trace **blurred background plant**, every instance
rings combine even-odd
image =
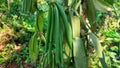
[[[14,1],[10,3],[10,9],[8,12],[8,1],[6,0],[0,0],[0,66],[4,68],[4,67],[9,68],[31,68],[34,66],[30,64],[30,61],[28,47],[28,43],[31,37],[35,31],[35,29],[36,13],[33,14],[29,13],[24,13],[20,10],[22,10],[22,4],[23,0],[12,0]],[[119,68],[120,66],[120,6],[120,1],[114,0],[117,2],[112,3],[109,1],[112,5],[114,8],[114,10],[106,13],[103,13],[99,11],[97,11],[97,22],[99,26],[98,28],[97,35],[99,40],[102,45],[104,53],[105,61],[105,62],[108,66],[108,68]],[[90,41],[89,45],[90,45],[87,51],[89,53],[87,53],[89,60],[89,68],[101,68],[102,66],[97,57],[95,53],[95,51],[94,47]],[[48,25],[48,5],[44,0],[40,0],[42,1],[38,2],[38,9],[44,11],[44,27],[43,34],[46,33]],[[39,56],[40,55],[44,52],[44,47],[41,47]],[[42,64],[40,63],[38,58],[37,62],[38,64],[36,65]],[[45,45],[43,44],[42,44],[43,46]],[[87,30],[86,31],[87,33]]]

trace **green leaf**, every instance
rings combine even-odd
[[[77,38],[73,41],[73,50],[75,63],[76,68],[87,68],[88,64],[87,66],[87,58],[85,53],[85,49],[82,41],[79,37],[75,37]]]
[[[93,0],[94,5],[96,9],[102,12],[112,11],[113,9],[113,7],[108,3],[102,0]]]
[[[103,54],[102,52],[103,56],[104,57],[100,58],[99,59],[101,63],[103,68],[108,68],[108,67],[105,61],[105,57],[104,52]]]
[[[44,18],[43,13],[44,15],[43,11],[38,11],[37,17],[36,26],[37,29],[35,30],[39,30],[40,34],[42,32],[44,25],[44,20],[43,16]]]
[[[80,21],[79,17],[75,16],[72,16],[72,26],[73,34],[73,38],[81,36],[80,35]]]
[[[91,33],[89,35],[92,40],[93,46],[95,47],[96,53],[98,56],[98,57],[102,57],[102,52],[103,50],[99,41],[95,34]]]

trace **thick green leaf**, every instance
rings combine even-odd
[[[102,12],[112,11],[113,10],[112,6],[108,3],[102,0],[93,0],[94,5],[96,9]]]
[[[36,29],[37,27],[36,31],[37,29],[39,33],[41,33],[43,29],[44,25],[44,22],[43,13],[44,15],[43,11],[38,11],[37,15],[36,19],[37,17],[36,24]]]
[[[98,57],[102,57],[102,52],[103,50],[99,41],[95,34],[91,33],[89,35],[92,40],[93,45],[95,48],[96,52],[98,55]]]
[[[81,36],[80,35],[80,21],[79,17],[75,16],[72,16],[72,26],[73,30],[72,28],[73,32],[73,38]]]
[[[104,52],[103,54],[102,52],[103,56],[104,57],[100,58],[99,59],[101,63],[103,68],[108,68],[108,67],[105,61],[105,57]]]
[[[79,37],[75,37],[77,38],[73,41],[73,50],[75,63],[76,68],[87,68],[88,64],[87,66],[87,58],[85,53],[85,49],[82,41]]]

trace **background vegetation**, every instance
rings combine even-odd
[[[73,43],[75,47],[76,44],[81,45],[85,47],[80,47],[72,50],[76,50],[77,58],[77,60],[75,57],[71,56],[71,50],[67,46],[63,48],[66,54],[64,57],[64,62],[62,63],[60,68],[64,67],[65,68],[79,68],[79,66],[82,68],[87,68],[85,67],[92,68],[120,68],[120,6],[120,1],[118,0],[101,0],[105,2],[102,3],[109,3],[110,6],[106,5],[101,8],[102,7],[93,7],[93,4],[88,4],[93,0],[67,0],[63,2],[62,0],[57,0],[61,3],[65,10],[67,17],[69,17],[68,11],[66,10],[70,9],[72,14],[71,18],[75,27],[73,28],[77,30],[75,32],[79,34],[74,38]],[[31,60],[29,48],[29,41],[36,31],[36,25],[37,15],[38,9],[33,12],[26,11],[26,9],[24,13],[23,7],[24,9],[23,1],[25,0],[0,0],[0,68],[50,68],[49,63],[43,64],[43,60],[46,59],[45,57],[47,53],[45,50],[46,39],[48,28],[48,21],[49,23],[48,17],[49,11],[49,7],[52,2],[41,0],[37,0],[37,8],[41,11],[43,12],[43,20],[44,26],[41,35],[43,36],[41,41],[38,37],[38,39],[40,43],[39,45],[38,56],[35,61],[35,63],[34,64]],[[66,39],[63,40],[63,46],[68,45],[66,41]],[[112,10],[107,10],[107,9],[112,7]],[[79,6],[82,6],[82,12],[80,12],[81,7]],[[75,1],[74,2],[73,5],[71,1]],[[55,47],[52,48],[53,52]],[[98,6],[95,3],[94,6]],[[76,23],[77,20],[80,23]],[[74,40],[77,39],[80,38],[79,40]],[[53,61],[57,62],[54,60],[53,60]],[[73,18],[76,17],[78,18]],[[70,22],[69,18],[68,19]],[[101,56],[102,53],[102,58]]]

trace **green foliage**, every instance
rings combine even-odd
[[[6,11],[7,9],[7,0],[0,0],[0,13],[2,11]]]
[[[3,48],[3,52],[0,53],[0,64],[5,63],[6,63],[6,62],[9,58],[10,54],[11,55],[10,51],[15,51],[13,49],[13,45],[11,44],[7,44],[5,48]]]
[[[61,68],[63,67],[68,68],[80,68],[78,67],[87,68],[85,67],[94,68],[119,68],[120,64],[120,18],[119,20],[120,14],[120,7],[119,9],[120,4],[120,0],[85,0],[87,1],[79,0],[64,0],[66,1],[60,0],[13,0],[13,1],[10,5],[10,11],[8,11],[8,7],[7,0],[0,0],[0,42],[0,46],[4,46],[0,51],[0,64],[5,64],[3,65],[8,66],[13,62],[17,63],[21,68],[25,68],[25,64],[30,64],[31,67],[35,67],[41,68],[41,66],[44,68],[44,67],[49,68],[50,66],[54,68],[60,67]],[[58,12],[57,10],[52,13],[53,14],[52,18],[50,15],[50,20],[48,20],[49,6],[51,9],[51,5],[52,7],[57,6]],[[34,47],[31,43],[30,39],[35,32],[35,37],[34,41],[31,42],[34,43]],[[52,20],[52,27],[49,23],[49,21],[51,22]],[[69,44],[71,48],[68,47],[68,43],[71,43]],[[68,34],[73,32],[73,35]],[[26,3],[22,2],[24,1],[28,1]],[[56,6],[55,1],[57,1],[57,5]],[[30,51],[29,46],[32,50]],[[39,29],[37,25],[39,24]],[[69,27],[73,27],[71,28],[69,30]],[[48,36],[50,38],[47,40]],[[1,39],[6,39],[5,41]],[[21,10],[24,9],[24,12]],[[2,33],[3,37],[1,37]],[[32,63],[34,60],[34,64]],[[29,57],[32,56],[33,58]],[[10,33],[8,32],[11,31]]]

